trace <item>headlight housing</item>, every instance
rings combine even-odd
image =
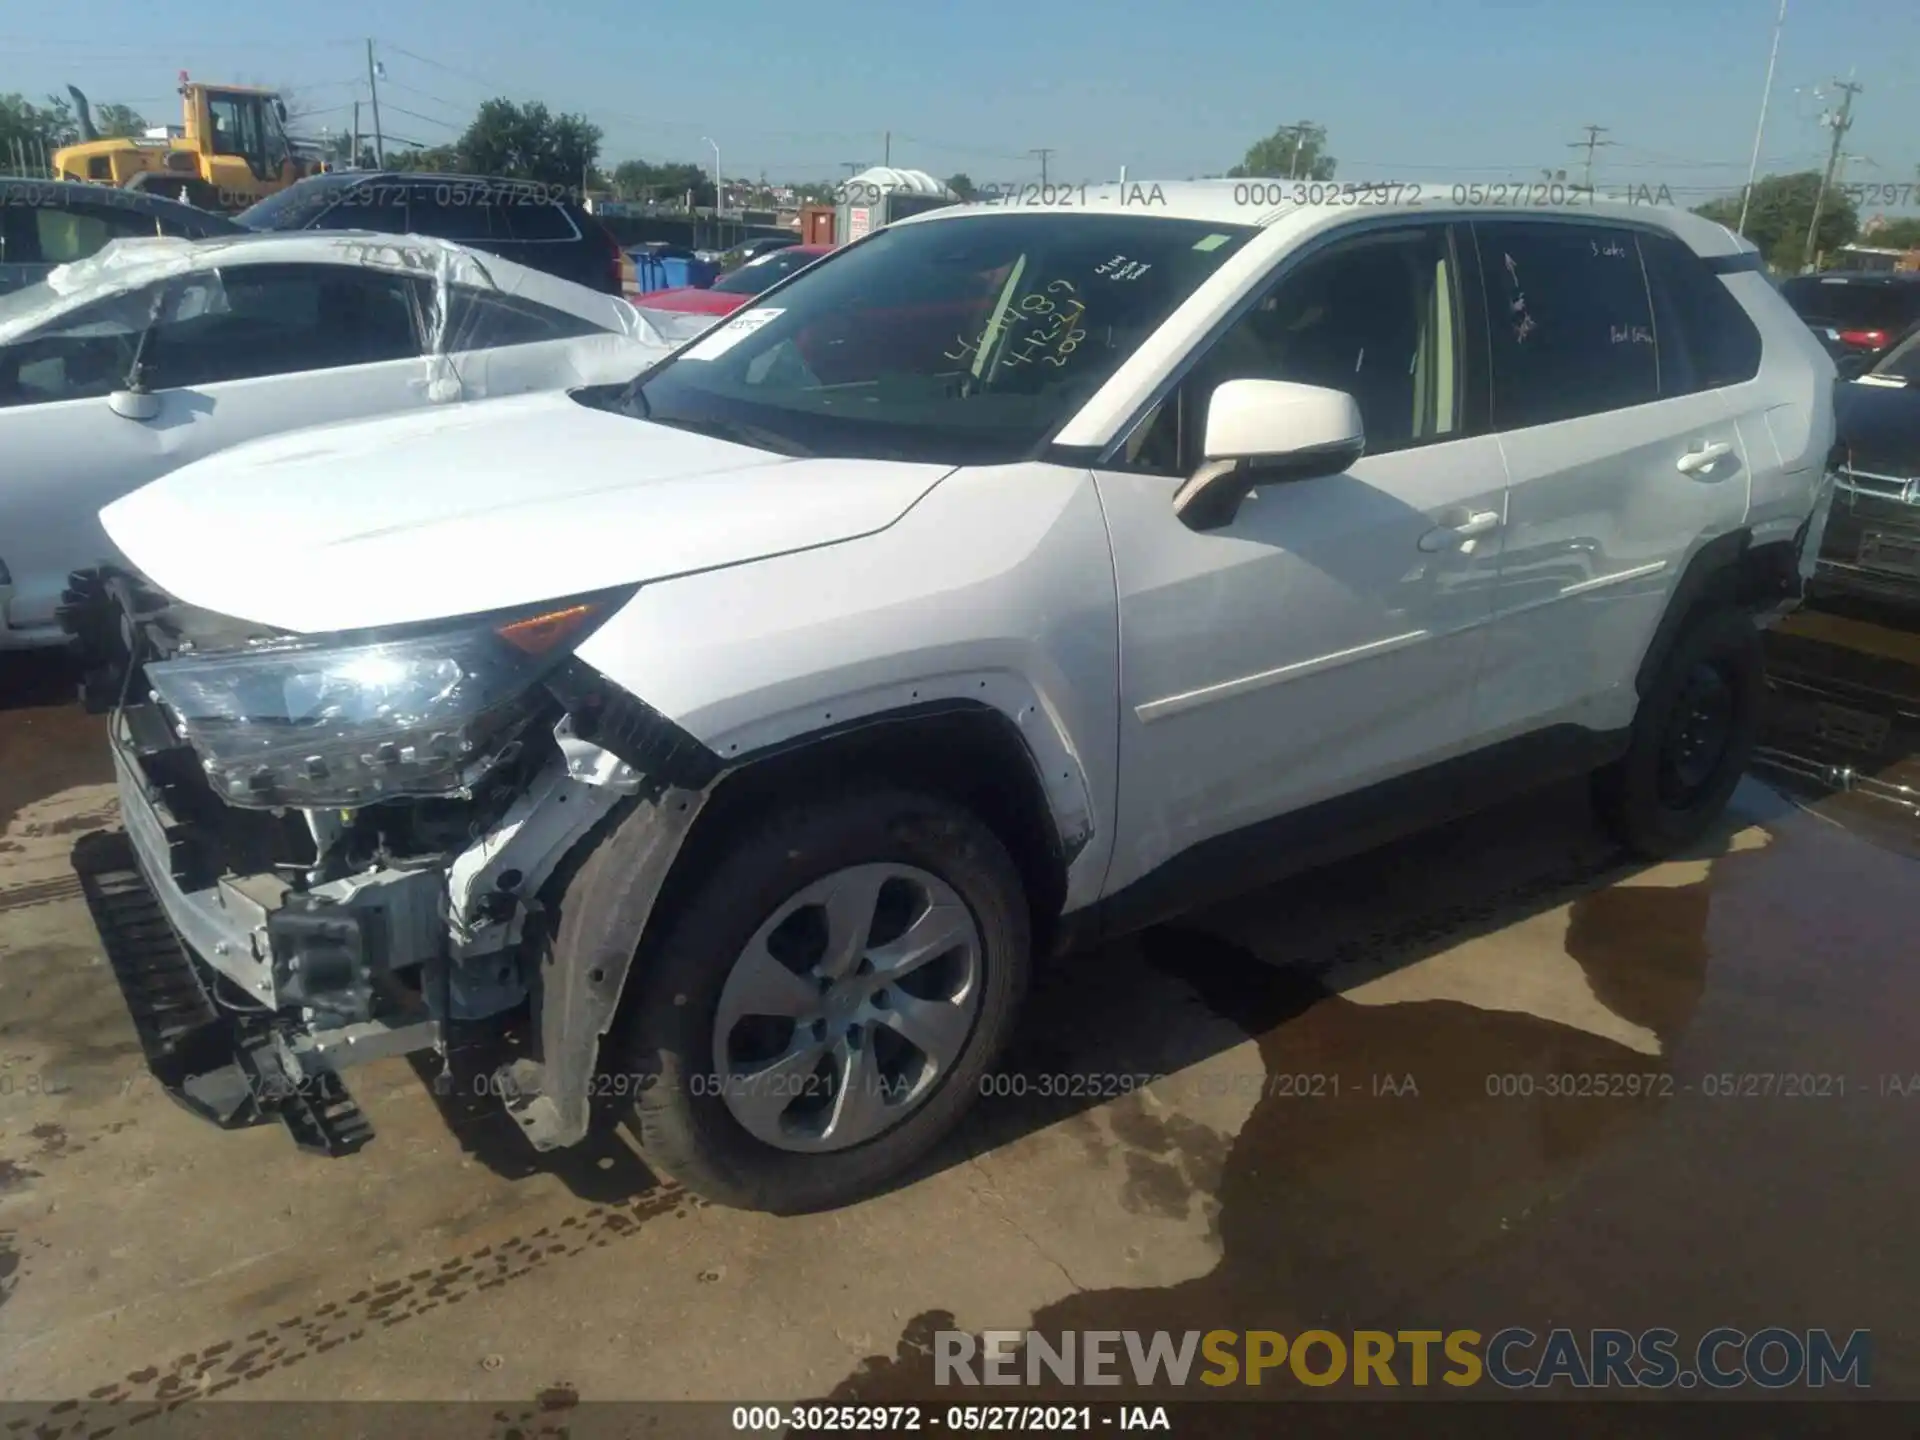
[[[230,804],[250,808],[343,808],[403,797],[446,795],[465,790],[495,766],[537,705],[534,688],[632,594],[629,590],[545,603],[533,608],[389,631],[296,637],[237,652],[175,658],[146,665],[147,682],[199,756],[215,792]]]

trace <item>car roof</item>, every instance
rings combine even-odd
[[[407,270],[431,278],[444,267],[452,279],[471,284],[491,284],[502,291],[539,298],[555,284],[578,290],[572,283],[493,254],[432,237],[349,230],[241,232],[198,240],[164,236],[116,240],[92,257],[57,268],[46,282],[62,295],[130,288],[170,275],[250,264],[336,264]]]
[[[95,183],[0,176],[0,194],[7,204],[56,206],[64,202],[102,204],[156,217],[174,218],[185,224],[201,223],[213,230],[236,230],[240,228],[227,216],[201,209],[174,199],[142,191]]]
[[[1701,256],[1719,256],[1755,252],[1757,248],[1724,226],[1676,206],[1602,195],[1588,197],[1571,186],[1517,183],[1491,185],[1486,181],[1360,182],[1212,179],[1179,181],[1135,181],[1053,186],[1055,204],[1021,204],[1020,196],[934,208],[894,221],[892,226],[947,222],[974,215],[1062,216],[1072,214],[1121,214],[1270,229],[1306,216],[1457,215],[1466,218],[1522,219],[1553,216],[1655,224],[1679,237]],[[1268,203],[1272,197],[1297,194],[1321,203]],[[1557,203],[1532,203],[1537,196]]]
[[[546,193],[556,204],[571,201],[573,196],[567,187],[529,179],[466,173],[415,171],[335,170],[304,178],[295,185],[311,189],[341,188],[361,184],[434,186],[455,184],[482,185],[504,189]]]

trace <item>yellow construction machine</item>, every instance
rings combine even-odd
[[[122,186],[176,198],[209,210],[235,211],[327,167],[317,156],[306,152],[286,135],[286,107],[276,92],[253,87],[194,83],[181,71],[179,89],[183,104],[183,124],[178,127],[156,127],[137,137],[99,138],[85,94],[69,85],[82,141],[58,150],[53,157],[54,178]]]

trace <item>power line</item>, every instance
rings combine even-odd
[[[389,51],[493,91],[497,95],[514,94],[514,88],[502,85],[464,70],[390,44]]]
[[[436,104],[455,110],[462,110],[472,108],[463,104],[447,101],[437,96],[401,82],[393,80],[388,76],[386,82],[390,88],[396,88]]]
[[[388,113],[395,113],[457,131],[466,129],[465,124],[423,114],[394,105],[389,101],[385,108]]]

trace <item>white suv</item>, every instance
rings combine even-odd
[[[1555,778],[1592,770],[1602,817],[1629,848],[1662,855],[1694,841],[1722,809],[1751,749],[1761,689],[1757,626],[1799,596],[1823,523],[1835,367],[1733,234],[1694,215],[1637,205],[1478,206],[1463,186],[1367,204],[1244,206],[1249,187],[1210,183],[1073,192],[1070,206],[945,208],[886,228],[811,267],[629,384],[400,416],[266,440],[179,471],[106,510],[103,523],[141,572],[77,577],[66,622],[104,661],[90,689],[110,704],[127,831],[84,846],[79,865],[156,1068],[201,1110],[231,1125],[279,1112],[309,1144],[345,1151],[367,1135],[336,1073],[359,1058],[436,1049],[442,1091],[499,1093],[537,1148],[578,1144],[597,1115],[625,1116],[649,1161],[714,1200],[787,1211],[847,1202],[896,1176],[959,1119],[1010,1034],[1034,956],[1125,930]],[[524,1050],[488,1060],[483,1038],[526,1015]]]

